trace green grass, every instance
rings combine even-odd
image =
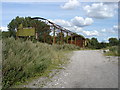
[[[79,50],[80,50],[80,47],[73,44],[68,44],[58,45],[56,44],[51,46],[57,51],[63,50],[66,51]]]
[[[120,56],[119,47],[117,46],[114,46],[106,48],[110,50],[104,54],[107,56]]]
[[[0,29],[0,41],[2,38],[2,31]]]
[[[33,78],[37,76],[48,76],[50,72],[50,70],[55,69],[62,69],[58,67],[60,66],[58,65],[63,64],[67,62],[67,58],[65,56],[65,52],[68,51],[80,49],[80,48],[73,45],[51,45],[43,43],[37,42],[38,43],[34,43],[31,41],[16,40],[13,38],[5,38],[7,39],[3,39],[3,65],[2,69],[3,77],[3,89],[8,88],[16,84],[22,83],[29,79],[29,78]]]

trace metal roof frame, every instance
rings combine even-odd
[[[50,27],[52,24],[53,27],[67,33],[72,34],[70,35],[81,36],[79,35],[78,34],[67,29],[55,23],[54,23],[47,19],[40,17],[32,17],[34,18],[30,18],[34,20],[36,19],[37,20],[42,19],[40,20],[44,20],[51,24]]]

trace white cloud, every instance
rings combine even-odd
[[[61,19],[49,20],[55,23],[64,27],[74,27],[72,26],[83,27],[88,26],[92,24],[94,22],[92,18],[86,18],[75,16],[77,17],[75,17],[69,21],[63,20]]]
[[[109,5],[109,6],[114,8],[118,8],[118,2],[103,2],[103,4]]]
[[[68,0],[66,0],[2,0],[2,2],[64,2]]]
[[[99,32],[95,30],[93,31],[82,31],[85,35],[90,36],[99,36]]]
[[[118,32],[118,25],[114,25],[110,28],[104,29],[99,30],[101,34],[102,35],[106,36],[108,34],[114,34],[115,35],[116,34],[117,36]]]
[[[104,32],[108,31],[105,29],[100,30],[103,32]]]
[[[78,34],[82,32],[83,28],[75,26],[70,26],[72,27],[64,27],[67,29],[73,32],[78,33]]]
[[[55,19],[53,22],[60,25],[64,27],[65,26],[71,26],[71,23],[68,21],[67,21],[60,19]]]
[[[88,16],[94,18],[102,19],[107,18],[113,17],[115,13],[115,10],[116,6],[111,4],[99,3],[94,3],[91,5],[87,5],[84,7],[82,8],[86,11],[87,15]]]
[[[80,34],[82,34],[86,36],[92,36],[90,37],[95,36],[99,36],[101,34],[99,32],[95,30],[91,31],[85,30],[83,28],[75,26],[71,27],[66,28],[73,32]]]
[[[118,34],[118,25],[113,25],[113,27],[109,30],[108,31],[113,34]]]
[[[75,16],[77,17],[75,17],[72,19],[71,20],[72,24],[76,25],[74,26],[82,27],[90,25],[94,22],[92,18],[86,18]]]
[[[49,20],[57,24],[62,26],[67,29],[78,34],[82,34],[86,36],[99,36],[99,32],[95,30],[91,31],[84,30],[83,27],[90,25],[94,22],[92,19],[93,18],[86,18],[75,16],[77,17],[75,17],[69,21],[63,20],[61,19]]]
[[[69,0],[0,0],[3,2],[67,2]],[[113,0],[95,0],[95,2],[102,2],[100,1],[105,2],[112,2],[113,4]],[[93,2],[93,0],[79,0],[82,2]],[[114,0],[114,2],[118,2],[120,0]]]
[[[0,27],[0,30],[4,31],[8,31],[8,28],[6,27]]]
[[[77,0],[69,0],[69,1],[60,7],[63,9],[74,9],[80,5],[79,1]]]
[[[117,31],[118,30],[118,26],[116,25],[114,25],[113,28],[113,30]]]

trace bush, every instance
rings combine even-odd
[[[8,31],[4,31],[2,32],[1,33],[1,38],[6,38],[10,37],[10,32]]]
[[[3,85],[4,87],[8,87],[13,84],[17,81],[23,81],[27,78],[33,76],[34,76],[35,73],[39,73],[42,72],[50,65],[52,57],[53,57],[53,54],[51,53],[51,49],[49,45],[44,45],[40,43],[33,44],[31,41],[21,42],[20,40],[16,40],[12,38],[8,39],[3,40]]]
[[[117,46],[111,46],[113,47],[109,47],[109,52],[108,52],[104,55],[115,56],[120,56],[120,54],[119,47]]]
[[[80,47],[73,44],[68,44],[58,45],[56,44],[52,46],[54,49],[58,51],[59,50],[63,50],[67,51],[74,50],[80,50]]]
[[[33,77],[38,73],[44,73],[44,72],[50,65],[59,64],[61,61],[62,63],[63,53],[62,55],[63,50],[71,50],[78,49],[80,48],[73,45],[54,45],[52,46],[44,43],[40,43],[38,42],[34,43],[30,41],[16,40],[13,38],[5,38],[7,39],[3,39],[3,65],[2,69],[3,77],[3,88],[7,88],[13,85],[17,82],[24,82],[27,78],[32,77]]]
[[[0,41],[2,38],[2,33],[0,29]]]

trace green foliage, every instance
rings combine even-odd
[[[106,53],[105,54],[105,55],[112,56],[120,56],[120,48],[117,46],[113,46],[108,48],[110,50]]]
[[[86,47],[93,49],[100,49],[105,48],[110,45],[108,44],[110,43],[102,42],[98,42],[97,38],[93,38],[89,39],[87,37],[86,41],[87,43]]]
[[[54,49],[58,51],[61,50],[69,51],[72,50],[80,50],[80,47],[73,44],[65,44],[61,45],[55,45],[51,46],[55,48]]]
[[[38,74],[44,73],[51,65],[58,65],[60,63],[65,62],[65,60],[63,60],[64,55],[62,54],[64,50],[70,50],[79,49],[79,48],[73,45],[56,45],[52,46],[44,43],[45,44],[37,42],[35,43],[28,41],[23,42],[23,39],[16,40],[13,38],[5,38],[7,39],[3,39],[3,65],[2,69],[3,77],[3,89],[6,88],[7,88],[13,85],[17,82],[23,82],[27,79],[31,77],[33,77]]]
[[[110,46],[115,46],[119,44],[119,40],[116,38],[109,38],[109,42]]]
[[[97,38],[90,38],[92,39],[87,39],[87,47],[93,49],[97,49],[98,47],[99,42],[98,42]]]
[[[0,41],[2,38],[2,31],[0,29]]]
[[[58,34],[57,32],[56,41],[58,44],[62,44],[62,43],[64,40],[65,39],[64,34],[63,32],[59,32]]]
[[[36,31],[37,33],[38,31],[39,39],[40,41],[42,37],[42,41],[43,40],[44,36],[45,33],[47,37],[51,31],[50,30],[50,26],[39,20],[33,20],[29,19],[32,17],[24,17],[26,18],[17,16],[15,19],[11,20],[11,21],[8,25],[8,29],[10,33],[10,36],[16,37],[16,32],[20,24],[24,25],[23,26],[23,28],[31,27],[35,27]],[[47,40],[46,41],[47,43]]]
[[[99,43],[98,44],[97,49],[107,48],[105,47],[109,46],[109,43],[103,42]]]
[[[10,37],[10,32],[8,31],[3,31],[2,34],[2,38],[6,38]]]
[[[3,50],[3,85],[4,87],[8,87],[13,84],[17,81],[23,81],[27,78],[32,76],[36,73],[38,72],[42,72],[48,67],[51,62],[52,55],[51,54],[51,53],[46,53],[49,52],[50,52],[49,49],[50,51],[49,47],[44,46],[46,45],[38,44],[33,44],[33,43],[29,41],[23,42],[19,41],[19,40],[17,41],[12,38],[11,39],[7,39],[3,40],[3,47],[4,45]],[[47,52],[45,51],[47,50]],[[47,54],[49,55],[46,55]]]

